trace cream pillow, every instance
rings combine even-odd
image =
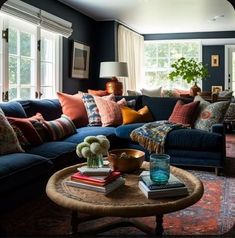
[[[141,93],[144,95],[152,97],[161,97],[162,91],[162,87],[159,87],[159,88],[151,90],[147,89],[140,89]]]

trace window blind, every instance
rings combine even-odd
[[[73,31],[72,27],[72,23],[56,16],[40,9],[23,2],[19,0],[9,0],[3,4],[1,10],[1,11],[10,15],[40,26],[44,29],[47,30],[52,31],[61,35],[67,38],[71,35]]]

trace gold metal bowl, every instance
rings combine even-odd
[[[108,152],[108,156],[107,158],[113,170],[117,170],[121,172],[128,173],[132,172],[139,169],[141,166],[145,158],[145,153],[142,151],[134,149],[127,149],[123,148],[125,149],[117,149],[111,150]],[[120,158],[120,157],[122,153],[126,153],[128,156],[128,158]]]

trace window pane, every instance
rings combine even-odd
[[[9,100],[12,100],[17,98],[17,89],[15,88],[10,88],[9,91]]]
[[[16,84],[17,82],[17,58],[15,57],[9,56],[9,81],[10,84]]]
[[[168,57],[168,51],[169,47],[168,49],[168,44],[159,44],[158,51],[158,57]]]
[[[182,56],[182,47],[180,43],[170,43],[170,57],[179,58],[183,57]]]
[[[31,35],[27,33],[21,32],[20,33],[20,53],[22,56],[26,56],[30,57],[31,55]]]
[[[20,91],[20,98],[23,99],[27,99],[31,98],[31,89],[29,88],[21,88]]]
[[[31,82],[31,60],[27,59],[21,58],[20,71],[20,83],[23,84],[30,84]]]
[[[52,40],[48,39],[47,40],[44,36],[41,40],[41,60],[46,61],[50,61],[51,63],[53,56],[53,47],[52,43],[53,44]]]
[[[41,84],[42,86],[51,85],[53,84],[52,66],[52,64],[50,63],[41,63]]]
[[[53,87],[41,87],[41,90],[42,94],[41,98],[51,98],[53,94]]]
[[[12,54],[17,54],[17,31],[15,29],[9,28],[9,53]]]
[[[166,68],[170,66],[169,65],[168,58],[162,58],[164,59],[159,58],[158,63],[158,67],[162,68]]]

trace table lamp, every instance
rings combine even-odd
[[[117,78],[118,76],[121,77],[128,77],[127,63],[125,62],[101,62],[100,67],[100,78],[111,78],[111,81],[107,82],[106,85],[106,91],[111,94],[117,95],[119,96],[123,94],[123,86],[122,82],[119,82]]]

